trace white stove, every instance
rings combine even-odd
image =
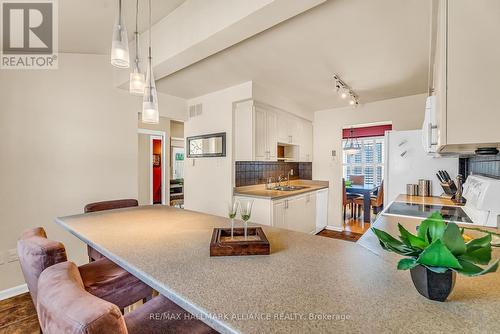
[[[500,180],[477,175],[470,175],[464,184],[463,189],[463,197],[467,200],[463,209],[473,222],[477,225],[500,228]]]

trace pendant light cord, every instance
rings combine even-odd
[[[138,22],[138,18],[139,4],[139,0],[136,0],[136,13],[135,32],[135,38],[136,50],[136,54],[135,61],[138,66],[139,63],[139,41]]]
[[[152,2],[153,1],[149,0],[149,58],[152,59],[152,54],[151,50],[152,42],[151,34],[152,24]]]

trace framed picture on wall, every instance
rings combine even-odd
[[[161,165],[161,155],[159,154],[153,154],[153,167],[160,167]]]

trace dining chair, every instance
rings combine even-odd
[[[38,300],[36,306],[41,328],[44,333],[100,334],[104,333],[127,334],[186,333],[202,334],[217,333],[217,332],[168,299],[162,296],[157,296],[143,305],[125,315],[121,314],[117,306],[87,292],[79,269],[73,262],[62,262],[47,268],[40,276],[38,284]]]
[[[350,174],[349,179],[353,185],[364,185],[365,181],[365,176],[363,175],[351,175]]]
[[[137,278],[115,264],[107,258],[103,258],[96,261],[78,267],[85,289],[90,293],[116,305],[122,310],[126,307],[135,303],[141,300],[150,299],[152,295],[152,289]],[[36,305],[38,296],[38,283],[41,273],[48,268],[59,263],[67,262],[67,255],[64,245],[60,242],[48,239],[45,230],[41,227],[37,227],[23,232],[17,243],[17,250],[22,271],[34,304]]]
[[[346,207],[349,205],[351,215],[351,219],[353,216],[353,209],[354,205],[353,201],[354,197],[347,193],[346,188],[345,181],[344,177],[342,180],[343,186],[343,212],[344,222],[346,219]]]
[[[132,207],[137,207],[139,202],[135,199],[120,199],[118,200],[113,200],[97,202],[87,204],[84,208],[84,213],[89,213],[103,211],[108,210],[125,208]],[[93,248],[87,244],[87,251],[89,259],[89,262],[91,262],[104,257],[103,255]]]
[[[378,212],[382,207],[383,209],[383,199],[384,195],[383,186],[383,180],[381,184],[377,189],[376,195],[371,195],[370,198],[370,208],[373,208],[374,213],[378,213]],[[364,197],[360,197],[353,200],[354,204],[358,209],[356,210],[360,211],[363,209],[364,205]]]
[[[376,195],[371,196],[370,201],[371,207],[373,207],[374,213],[378,213],[382,208],[383,210],[384,200],[384,193],[383,180],[381,184],[378,188],[377,191]]]

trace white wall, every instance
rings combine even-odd
[[[319,111],[315,112],[313,142],[313,179],[330,181],[330,192],[328,218],[328,225],[337,228],[342,229],[342,128],[351,125],[385,121],[392,121],[394,130],[409,130],[421,128],[423,120],[426,94],[411,96],[375,102],[362,105],[354,109],[350,107]],[[332,150],[336,150],[337,156],[333,159],[331,154]]]
[[[252,98],[252,82],[248,82],[215,92],[189,100],[188,105],[201,103],[203,107],[202,115],[187,120],[184,125],[184,137],[222,132],[226,132],[226,148],[227,156],[218,158],[200,158],[194,159],[186,158],[185,165],[185,175],[184,196],[185,208],[188,209],[222,216],[226,216],[227,202],[232,198],[233,184],[232,138],[233,118],[233,103],[239,101]]]
[[[23,229],[44,225],[50,238],[62,241],[66,246],[70,259],[80,263],[87,260],[85,246],[53,222],[55,217],[81,213],[85,204],[90,202],[118,198],[137,197],[137,113],[141,107],[141,98],[132,96],[127,92],[113,87],[113,70],[109,62],[109,56],[60,54],[58,70],[36,70],[30,71],[0,70],[0,254],[4,259],[7,250],[16,247],[16,240]],[[0,265],[0,291],[24,283],[18,262]],[[182,111],[181,100],[174,110]],[[168,107],[160,105],[160,109]]]

